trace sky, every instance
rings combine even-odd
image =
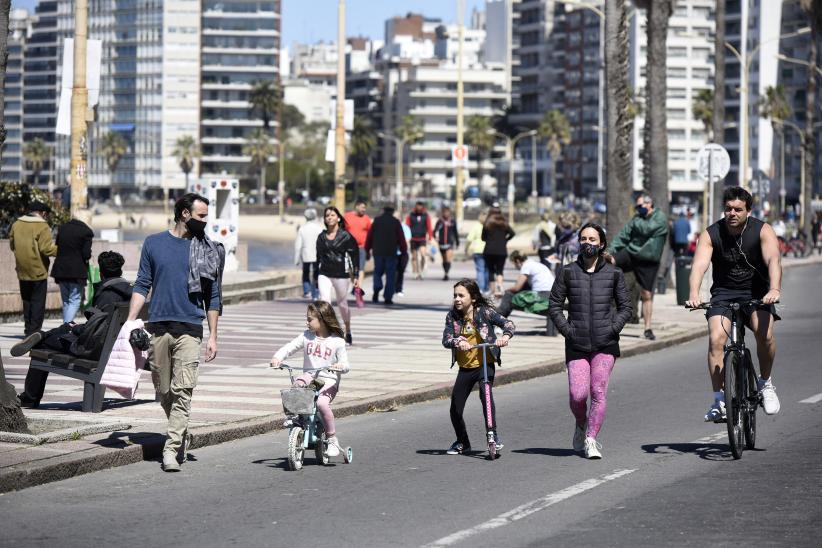
[[[445,23],[456,22],[457,0],[347,0],[347,36],[363,35],[367,37],[380,39],[384,38],[384,23],[386,19],[411,12],[419,13],[432,18],[441,18]],[[336,24],[338,0],[282,0],[283,10],[283,46],[290,46],[294,42],[310,43],[322,40],[329,42],[336,40]],[[484,0],[465,0],[466,25],[470,22],[470,15],[473,8],[482,9],[484,5]],[[38,0],[12,0],[12,6],[33,10]]]

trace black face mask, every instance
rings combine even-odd
[[[641,217],[646,217],[649,211],[647,207],[641,206],[637,206],[636,209],[637,214]]]
[[[185,223],[188,231],[193,235],[197,237],[202,238],[205,234],[205,230],[207,223],[203,221],[192,218],[189,218]]]
[[[581,243],[580,246],[580,254],[585,258],[592,258],[598,256],[601,247],[591,243]]]

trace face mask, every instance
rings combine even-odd
[[[592,258],[598,255],[600,250],[600,246],[594,244],[588,243],[582,243],[580,246],[580,251],[581,255],[585,258]]]
[[[643,206],[637,206],[636,209],[637,214],[641,217],[646,217],[648,213],[648,208],[647,208]]]
[[[207,224],[205,221],[198,220],[193,218],[191,218],[185,222],[186,227],[191,234],[198,237],[203,237],[205,233],[205,229]]]

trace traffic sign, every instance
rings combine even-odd
[[[454,145],[452,148],[452,165],[455,167],[460,167],[467,168],[468,166],[469,157],[468,148],[464,145]]]
[[[714,143],[708,143],[701,148],[697,154],[697,170],[701,177],[707,181],[710,177],[714,183],[724,178],[728,173],[730,169],[730,157],[726,149],[721,145]]]

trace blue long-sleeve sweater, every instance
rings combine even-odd
[[[152,296],[149,309],[149,322],[165,322],[172,321],[198,325],[202,325],[203,320],[206,316],[204,296],[200,293],[190,294],[188,288],[189,259],[191,240],[173,236],[167,231],[147,237],[143,245],[138,272],[133,291],[145,296],[152,290]],[[221,305],[218,283],[211,283],[208,310],[219,310]]]

